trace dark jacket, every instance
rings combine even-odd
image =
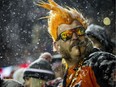
[[[96,53],[94,49],[94,53],[93,51],[88,57],[87,56],[83,63],[80,70],[78,66],[69,68],[68,69],[64,77],[63,82],[63,87],[71,87],[69,86],[74,87],[115,87],[116,79],[115,81],[116,77],[115,79],[115,74],[116,56],[110,53],[97,50],[97,51]],[[113,75],[114,73],[114,77]]]
[[[22,84],[14,80],[10,79],[6,80],[4,79],[0,79],[0,87],[24,87]]]
[[[98,51],[100,52],[95,52],[89,55],[89,56],[85,62],[84,61],[85,65],[90,66],[91,66],[93,70],[96,77],[97,82],[100,86],[101,87],[114,87],[116,82],[115,81],[113,78],[114,78],[113,74],[115,74],[116,70],[115,72],[116,62],[116,56],[110,53],[106,52]]]
[[[116,44],[114,44],[116,43],[112,41],[108,35],[106,31],[107,29],[104,28],[98,25],[92,24],[90,25],[89,25],[85,32],[85,33],[88,37],[92,37],[99,41],[103,46],[105,51],[108,52],[112,53],[113,50]]]

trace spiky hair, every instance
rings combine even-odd
[[[48,3],[44,2],[43,1],[38,3],[37,5],[39,6],[47,9],[50,10],[49,15],[48,17],[47,15],[48,21],[48,31],[52,37],[54,41],[57,39],[58,33],[58,26],[62,24],[70,24],[75,20],[79,21],[82,25],[86,28],[88,24],[87,23],[85,19],[84,18],[81,13],[80,13],[75,9],[69,8],[71,7],[64,8],[62,7],[52,0],[48,0]]]

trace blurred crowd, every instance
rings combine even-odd
[[[5,72],[8,73],[9,71],[9,75],[6,75],[1,73],[1,82],[4,81],[4,82],[0,84],[4,86],[2,87],[24,87],[22,86],[27,87],[46,87],[44,86],[51,87],[56,87],[60,83],[62,82],[63,74],[64,76],[65,67],[62,63],[62,58],[60,54],[51,55],[49,52],[44,52],[43,54],[42,52],[38,59],[29,64],[22,64],[18,66],[13,67],[10,71],[10,69],[7,71]]]

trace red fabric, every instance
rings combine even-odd
[[[26,68],[30,65],[28,64],[20,64],[19,67],[22,68]]]
[[[1,74],[3,70],[4,69],[0,68],[0,72]]]
[[[85,66],[86,67],[82,67],[80,71],[79,71],[77,76],[75,76],[76,71],[72,69],[74,69],[75,68],[70,68],[68,69],[68,73],[66,81],[66,87],[70,86],[68,87],[74,87],[78,84],[79,86],[79,83],[81,87],[101,87],[97,84],[96,79],[96,78],[93,71],[91,67]],[[72,82],[75,77],[75,81],[71,83],[71,80]]]

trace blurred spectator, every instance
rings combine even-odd
[[[0,87],[24,87],[22,84],[17,81],[16,81],[12,79],[1,79],[0,77]]]
[[[48,61],[49,62],[53,61],[52,60],[52,56],[49,52],[45,52],[41,54],[39,58],[40,59],[44,59]]]
[[[105,28],[102,27],[98,25],[92,24],[89,26],[88,27],[85,33],[86,33],[86,34],[93,43],[94,48],[99,48],[100,50],[108,52],[113,53],[114,48],[115,50],[115,46],[114,41],[113,43],[106,32]],[[114,54],[116,54],[115,52]]]
[[[35,61],[31,64],[30,65],[24,72],[24,76],[23,77],[25,81],[24,84],[25,87],[45,87],[45,85],[46,81],[53,80],[55,77],[54,73],[49,62],[43,59],[39,59]]]
[[[56,78],[60,77],[63,78],[64,73],[64,69],[65,69],[62,63],[62,56],[59,54],[55,55],[54,54],[52,61],[52,67],[55,73]]]
[[[19,68],[21,69],[16,70],[13,75],[13,79],[18,81],[23,84],[24,82],[23,76],[24,68]]]
[[[12,79],[12,74],[14,73],[15,69],[15,67],[13,66],[8,66],[6,67],[1,67],[0,69],[0,73],[2,77],[2,78],[7,79]]]
[[[52,67],[55,73],[55,79],[51,81],[47,82],[47,84],[48,86],[46,87],[58,87],[58,85],[62,84],[64,74],[65,68],[62,63],[62,56],[59,54],[55,55],[53,55],[52,63]]]

